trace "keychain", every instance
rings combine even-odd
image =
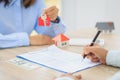
[[[45,11],[44,9],[41,15],[38,19],[38,25],[41,26],[48,26],[49,28],[50,24],[50,19],[48,15],[44,13],[46,12]]]

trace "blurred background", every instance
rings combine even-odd
[[[120,0],[45,0],[47,6],[55,5],[59,8],[60,12],[60,14],[59,14],[61,17],[63,22],[67,27],[67,29],[73,29],[73,28],[75,29],[87,27],[89,28],[91,27],[95,27],[96,22],[107,22],[111,21],[114,22],[115,27],[115,29],[116,27],[115,32],[119,32],[120,28]]]

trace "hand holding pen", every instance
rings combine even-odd
[[[101,62],[102,64],[106,64],[106,58],[108,51],[108,50],[103,48],[103,47],[100,46],[95,44],[94,46],[88,46],[84,47],[84,49],[83,56],[84,54],[88,56],[86,57],[91,60],[93,62]]]
[[[93,37],[92,43],[88,46],[93,46],[96,40],[101,32],[102,31],[98,31],[94,38]],[[93,55],[90,53],[88,54],[83,54],[83,58],[81,62],[84,60],[87,55]]]
[[[89,45],[92,46],[93,46],[98,37],[101,32],[102,31],[98,31],[94,38],[93,39],[91,44]],[[83,55],[83,59],[84,58],[88,55]]]

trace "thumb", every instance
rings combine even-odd
[[[97,53],[97,48],[91,47],[87,47],[85,50],[85,54],[87,54],[91,53],[95,55],[97,55],[98,51]]]

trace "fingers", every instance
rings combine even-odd
[[[55,43],[53,39],[52,41],[52,38],[48,36],[44,36],[44,43],[50,45],[50,44],[54,44]]]
[[[54,15],[52,14],[58,14],[58,10],[59,9],[55,8],[51,10],[46,10],[47,15],[52,16]]]
[[[52,6],[48,8],[47,7],[46,12],[47,12],[51,11],[57,8],[56,6]]]
[[[56,17],[57,19],[59,9],[55,6],[52,6],[48,8],[45,10],[45,13],[49,16],[52,21],[56,20]]]
[[[64,76],[73,78],[75,80],[80,80],[82,78],[80,74],[78,75],[74,75],[71,73],[67,73],[69,74],[64,74],[59,77],[63,77]]]
[[[99,58],[93,54],[90,53],[90,55],[87,55],[87,58],[93,62],[98,62],[99,60]]]
[[[85,47],[84,50],[85,54],[87,54],[87,55],[91,53],[95,55],[96,55],[97,49],[96,47]]]
[[[74,74],[71,73],[66,74],[60,75],[63,76],[72,76]]]
[[[74,76],[78,79],[81,79],[82,78],[81,75],[76,75]]]
[[[91,60],[93,62],[100,62],[104,64],[106,63],[106,56],[108,52],[109,51],[103,48],[98,45],[94,45],[96,46],[86,46],[84,49],[84,53],[82,54],[87,54],[87,58]],[[91,53],[93,54],[90,54]]]
[[[100,60],[99,56],[97,54],[96,50],[98,46],[96,45],[97,46],[92,46],[86,45],[82,54],[83,56],[86,55],[87,55],[87,58],[93,62],[99,62]]]
[[[95,62],[100,62],[100,59],[96,57],[97,58],[92,58],[92,60],[90,61]]]

